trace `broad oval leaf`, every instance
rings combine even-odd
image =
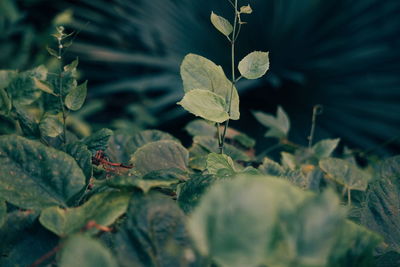
[[[63,124],[62,120],[61,115],[58,115],[46,114],[42,119],[40,122],[39,127],[42,136],[56,137],[62,133],[63,131]]]
[[[159,194],[151,194],[144,197],[133,198],[127,213],[127,218],[123,226],[116,236],[116,243],[115,250],[121,267],[128,267],[135,266],[139,267],[156,266],[197,266],[190,264],[200,260],[196,256],[186,228],[186,218],[181,209],[177,206],[176,202],[166,197]]]
[[[340,141],[340,139],[338,138],[336,139],[328,139],[322,140],[315,144],[312,148],[313,151],[315,156],[319,159],[325,158],[329,157],[336,148]]]
[[[230,22],[224,18],[215,14],[216,13],[212,12],[211,13],[210,19],[215,28],[223,34],[228,37],[232,32],[233,30],[233,28]]]
[[[59,265],[61,267],[77,267],[75,266],[94,267],[96,266],[101,267],[118,267],[118,265],[112,254],[102,243],[97,240],[82,234],[78,234],[80,235],[75,235],[69,238],[65,243],[62,250]]]
[[[0,136],[0,176],[0,195],[7,201],[19,207],[27,209],[42,209],[51,206],[67,206],[69,201],[75,197],[85,186],[85,177],[82,171],[72,157],[65,153],[44,145],[38,142],[29,140],[15,135]]]
[[[205,89],[217,94],[222,97],[227,104],[232,97],[230,118],[234,120],[238,120],[240,116],[239,107],[239,98],[237,90],[227,78],[221,66],[217,65],[213,62],[204,57],[194,54],[187,54],[181,64],[180,71],[181,77],[183,81],[184,91],[187,92],[194,89]]]
[[[239,63],[238,68],[242,76],[248,79],[256,79],[262,77],[266,73],[269,68],[269,52],[254,51],[243,58]]]
[[[134,167],[140,174],[144,175],[152,171],[164,170],[174,168],[180,169],[185,171],[187,170],[189,155],[188,151],[180,144],[174,141],[170,140],[160,140],[162,141],[152,142],[147,144],[138,149],[133,155],[130,161]]]
[[[85,138],[81,140],[82,143],[86,145],[89,150],[95,155],[96,151],[102,150],[106,150],[108,142],[111,136],[114,134],[112,130],[105,128],[102,129]]]
[[[206,90],[199,89],[195,89],[186,93],[181,101],[177,103],[191,113],[204,119],[215,122],[221,123],[229,119],[229,115],[227,111],[226,104],[225,100],[220,96],[210,91]]]
[[[200,203],[192,214],[189,223],[189,229],[196,244],[201,253],[210,257],[220,266],[258,266],[263,264],[268,256],[272,255],[276,249],[277,227],[286,214],[295,213],[300,203],[306,198],[306,193],[285,181],[270,177],[262,177],[241,175],[242,177],[224,181],[214,185],[202,198]],[[267,266],[277,266],[272,264]]]
[[[106,192],[104,193],[96,194],[87,202],[80,207],[63,209],[58,207],[50,207],[42,211],[39,219],[41,224],[49,230],[62,237],[78,232],[84,228],[89,221],[93,221],[102,226],[108,226],[114,223],[120,216],[126,212],[131,195],[130,193],[110,192]],[[99,229],[91,229],[88,231],[92,234],[97,233]]]
[[[82,106],[86,98],[87,92],[87,81],[85,81],[85,82],[71,89],[65,98],[65,106],[69,109],[74,111],[79,110]]]

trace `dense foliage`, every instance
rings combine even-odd
[[[340,139],[326,139],[314,143],[314,126],[306,148],[288,139],[291,122],[285,111],[279,106],[276,116],[257,111],[253,116],[268,129],[265,136],[277,140],[277,145],[259,154],[253,138],[230,127],[229,120],[239,120],[239,97],[235,83],[241,78],[256,79],[267,73],[269,66],[268,52],[251,52],[236,65],[232,59],[232,67],[238,69],[241,76],[228,79],[222,67],[199,55],[188,54],[180,65],[185,94],[179,105],[200,118],[190,122],[185,129],[194,141],[188,149],[172,135],[158,130],[147,130],[134,134],[103,129],[86,135],[76,114],[83,107],[87,93],[87,82],[77,83],[78,59],[62,67],[63,48],[69,47],[71,35],[61,26],[54,35],[57,47],[47,49],[60,63],[58,72],[54,73],[41,66],[24,72],[0,70],[0,113],[10,124],[10,133],[0,137],[0,266],[9,266],[262,266],[281,267],[308,266],[398,266],[400,259],[400,156],[379,160],[371,160],[361,166],[349,149],[335,153]],[[241,15],[253,13],[250,6],[238,7],[234,0],[235,19],[233,25],[221,16],[211,13],[211,24],[229,40],[234,58],[234,47],[240,25],[245,24]],[[280,160],[268,157],[272,149],[280,149]]]

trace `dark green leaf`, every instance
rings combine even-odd
[[[4,223],[5,223],[7,214],[7,209],[6,204],[4,200],[0,199],[0,229]]]
[[[0,136],[0,164],[2,167],[0,170],[0,195],[7,201],[19,207],[26,208],[42,209],[54,205],[67,206],[67,204],[76,194],[80,192],[85,185],[85,179],[84,175],[74,159],[67,154],[49,147],[44,146],[40,143],[17,136],[12,135]]]
[[[87,146],[79,142],[75,142],[77,143],[72,143],[67,145],[66,148],[66,152],[73,157],[78,164],[79,166],[82,170],[86,178],[86,182],[87,184],[92,176],[93,169],[92,162],[92,153],[88,150]]]
[[[0,114],[3,114],[8,115],[12,108],[12,103],[10,98],[5,90],[6,89],[0,88]]]
[[[186,219],[183,213],[175,202],[159,194],[151,194],[144,197],[132,199],[127,215],[128,217],[124,226],[117,234],[115,249],[120,266],[124,267],[139,266],[137,267],[158,266],[190,266],[191,263],[198,260],[192,247],[185,225]]]
[[[42,225],[54,233],[62,237],[78,232],[86,226],[88,222],[93,221],[102,226],[108,226],[114,223],[116,219],[126,212],[131,195],[130,193],[108,192],[96,194],[80,207],[63,209],[58,207],[50,207],[42,211],[39,219]],[[96,234],[99,230],[95,228],[88,230],[92,234]]]
[[[82,106],[86,98],[87,92],[87,81],[85,81],[85,82],[71,89],[65,98],[65,104],[68,109],[75,111],[79,110]]]
[[[46,48],[49,54],[57,58],[58,58],[59,55],[58,54],[55,50],[47,46]]]
[[[117,267],[118,265],[112,254],[102,243],[95,239],[82,234],[78,234],[80,235],[75,235],[67,239],[62,249],[61,254],[59,266],[62,267],[74,267],[78,266],[91,267]]]
[[[39,128],[42,136],[56,137],[62,133],[64,128],[62,120],[61,114],[55,115],[49,114],[45,114],[39,124]]]
[[[17,71],[11,70],[0,70],[0,89],[4,89],[8,87],[8,86],[15,77],[17,77],[18,73]]]
[[[113,131],[109,129],[104,128],[100,130],[85,138],[80,141],[85,144],[90,151],[91,151],[93,155],[98,151],[101,150],[105,151],[107,147],[108,142],[110,138],[113,134]]]
[[[276,162],[266,157],[263,159],[263,163],[258,168],[262,173],[266,175],[277,176],[281,176],[285,173],[285,169]]]
[[[136,150],[132,157],[130,161],[138,172],[144,175],[152,171],[162,170],[164,169],[177,168],[183,170],[187,170],[189,154],[187,150],[180,144],[174,141],[170,140],[162,140],[160,141],[152,142],[145,145]]]
[[[19,124],[24,135],[24,136],[32,138],[39,138],[40,136],[39,124],[32,118],[24,108],[17,106],[15,108],[16,116],[18,120]]]

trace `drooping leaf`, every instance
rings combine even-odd
[[[127,215],[127,220],[121,230],[117,233],[115,249],[119,263],[121,267],[136,266],[140,267],[155,266],[190,266],[190,264],[198,260],[192,247],[186,228],[186,219],[183,213],[174,201],[159,194],[151,194],[144,197],[132,199]]]
[[[108,141],[113,134],[113,131],[109,129],[105,128],[102,129],[85,138],[80,141],[85,144],[90,151],[91,151],[93,155],[98,151],[101,150],[105,151],[106,150]]]
[[[66,152],[73,157],[78,164],[79,166],[82,170],[86,178],[86,182],[87,184],[92,176],[93,169],[92,162],[92,155],[90,151],[88,150],[87,146],[79,142],[74,142],[76,143],[71,143],[66,146]]]
[[[225,100],[220,96],[210,91],[201,89],[193,89],[185,94],[182,100],[177,103],[191,113],[202,118],[210,121],[222,123],[230,118],[226,104]]]
[[[162,140],[160,141],[152,142],[145,145],[136,150],[131,159],[130,162],[137,171],[143,175],[144,175],[152,171],[162,170],[164,169],[177,168],[183,170],[187,170],[188,164],[189,154],[187,150],[180,144],[174,141],[170,140]]]
[[[7,209],[6,204],[4,200],[0,199],[0,229],[4,223],[5,223],[7,215]]]
[[[79,110],[82,106],[86,98],[87,92],[87,81],[85,81],[85,82],[71,89],[65,98],[65,104],[68,109],[75,111]]]
[[[41,224],[48,229],[59,236],[64,237],[80,231],[86,226],[88,222],[93,221],[102,226],[108,226],[115,222],[116,219],[126,212],[131,195],[130,193],[110,192],[106,192],[104,193],[96,194],[80,207],[63,209],[58,207],[50,207],[42,211],[39,219]],[[96,233],[100,230],[94,228],[87,231],[92,234]]]
[[[180,71],[183,83],[185,93],[186,93],[194,89],[199,89],[208,90],[222,97],[226,103],[229,103],[232,98],[230,114],[231,119],[236,120],[240,118],[239,105],[239,98],[237,90],[227,78],[222,68],[211,61],[201,56],[193,54],[187,54],[181,65]]]
[[[210,19],[215,28],[223,34],[223,35],[228,36],[232,33],[233,29],[233,28],[230,22],[224,18],[215,14],[216,13],[212,12],[211,13]]]
[[[254,51],[243,58],[239,63],[238,68],[242,76],[248,79],[256,79],[262,77],[268,71],[269,67],[269,52]]]
[[[325,139],[327,140],[322,140],[315,144],[312,148],[313,151],[316,158],[317,157],[319,159],[330,157],[332,153],[336,148],[340,141],[340,139]]]
[[[22,208],[30,209],[42,209],[54,205],[67,206],[69,201],[73,199],[75,195],[81,191],[85,184],[85,178],[83,173],[73,158],[65,153],[46,146],[38,142],[29,140],[18,136],[10,135],[0,136],[0,163],[2,167],[0,170],[0,195],[7,201]]]
[[[331,179],[340,184],[341,184],[347,188],[352,190],[356,190],[365,191],[367,187],[368,183],[371,178],[370,174],[363,170],[362,170],[353,164],[345,160],[340,159],[336,158],[328,158],[322,159],[319,163],[319,167],[328,174]]]
[[[288,134],[290,127],[290,122],[288,117],[284,110],[279,105],[277,112],[277,116],[275,117],[273,116],[260,111],[256,112],[253,112],[253,114],[260,123],[266,127],[271,128],[266,132],[265,136],[268,137],[275,137],[280,139],[282,138],[286,138]]]
[[[117,267],[118,265],[111,252],[102,243],[95,239],[81,234],[77,234],[67,239],[62,249],[61,254],[59,266],[62,267],[70,267],[83,266],[92,267],[96,266],[107,267]]]
[[[55,115],[49,114],[45,114],[45,115],[42,119],[39,124],[39,128],[42,136],[56,137],[62,133],[64,128],[61,116],[61,114]]]
[[[156,171],[152,171],[141,177],[133,175],[119,176],[113,178],[107,181],[107,186],[123,189],[128,189],[137,188],[141,189],[144,193],[148,193],[151,189],[156,188],[168,188],[172,185],[179,183],[181,181],[187,180],[187,173],[181,169],[173,168],[171,169],[165,169]]]
[[[42,81],[38,79],[35,77],[33,77],[34,83],[36,87],[46,93],[51,94],[55,96],[57,96],[58,95],[54,93],[54,89],[53,89],[51,84],[47,83],[46,81]]]
[[[224,154],[210,153],[207,158],[207,169],[208,173],[213,174],[217,174],[218,171],[222,169],[226,169],[230,171],[231,173],[235,173],[236,171],[233,160],[228,156]]]

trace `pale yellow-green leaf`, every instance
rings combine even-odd
[[[215,122],[221,123],[229,119],[229,115],[226,110],[226,103],[224,99],[220,96],[214,93],[207,90],[195,89],[187,92],[181,101],[177,103],[191,113],[204,119]]]
[[[67,108],[74,111],[79,110],[82,106],[86,98],[87,92],[87,81],[85,81],[85,82],[71,89],[71,90],[67,95],[65,99],[65,104]]]
[[[240,9],[240,13],[247,14],[251,14],[253,10],[252,9],[249,4],[246,6],[242,6]]]
[[[269,52],[254,51],[243,58],[239,63],[238,68],[242,76],[248,79],[256,79],[262,77],[266,73],[269,68]]]
[[[39,127],[40,131],[43,136],[56,137],[62,133],[63,131],[63,123],[60,115],[58,115],[46,114],[40,122]]]
[[[36,87],[46,93],[51,94],[55,96],[58,96],[51,87],[52,86],[48,83],[40,80],[35,77],[33,79]]]
[[[233,29],[233,28],[230,22],[224,18],[215,14],[214,12],[211,12],[210,20],[216,29],[226,36],[228,36],[232,33]]]

